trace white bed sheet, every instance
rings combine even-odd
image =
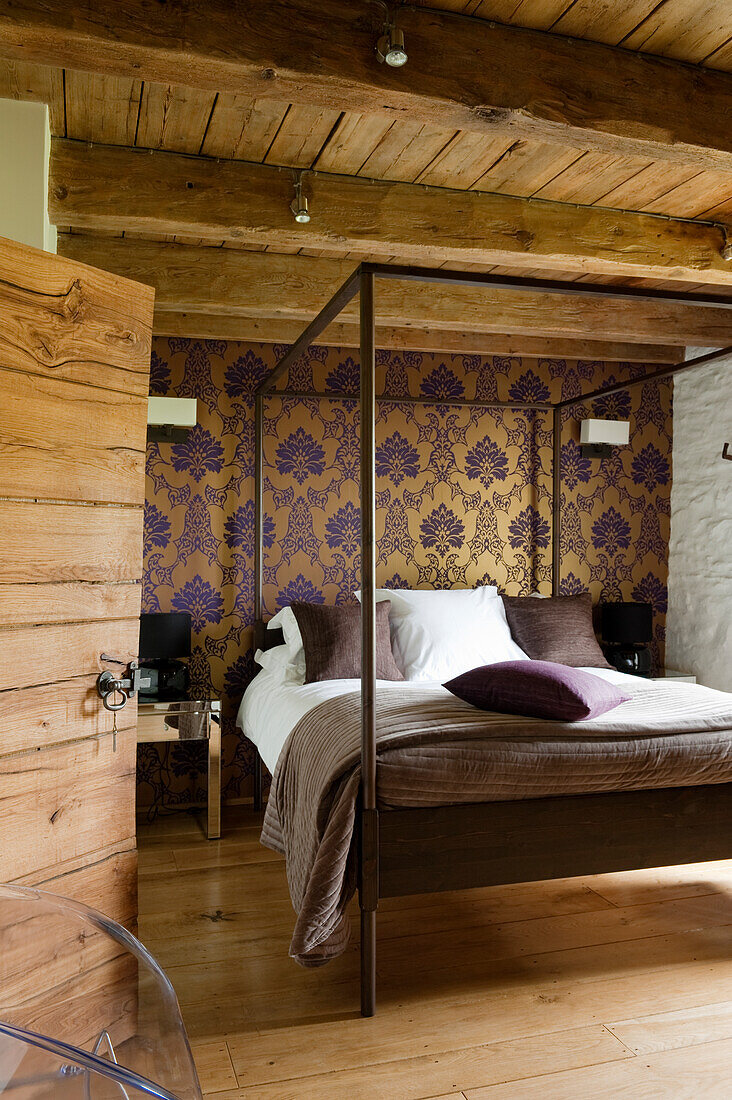
[[[305,714],[324,701],[360,688],[360,679],[331,680],[302,685],[287,681],[279,674],[262,669],[246,690],[237,715],[237,725],[256,746],[267,769],[273,774],[280,753],[295,726]],[[613,683],[631,682],[638,685],[638,678],[613,670],[587,667],[583,670]],[[429,685],[423,681],[405,681],[399,684],[400,690],[421,692],[429,686],[440,688],[441,684]],[[394,681],[377,681],[377,686],[394,688]],[[446,696],[451,695],[443,688]]]

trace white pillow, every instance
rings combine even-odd
[[[297,682],[304,683],[306,665],[303,640],[296,617],[290,606],[285,606],[267,622],[267,629],[281,628],[289,662],[291,666],[290,675]],[[282,647],[273,647],[277,649]]]
[[[281,628],[285,644],[290,652],[292,658],[297,658],[299,651],[303,651],[304,657],[304,646],[299,626],[295,615],[290,606],[285,606],[268,621],[267,630]]]
[[[504,661],[530,659],[511,637],[503,603],[494,586],[482,586],[474,589],[452,590],[407,590],[376,589],[376,601],[391,600],[390,622],[395,659],[407,680],[443,682],[479,666]]]
[[[265,651],[259,649],[255,652],[254,659],[263,669],[272,675],[288,682],[303,684],[305,677],[305,669],[304,652],[302,659],[297,658],[293,661],[288,645],[279,645]]]

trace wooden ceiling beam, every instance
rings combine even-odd
[[[388,327],[438,328],[460,332],[494,332],[555,337],[719,347],[732,343],[732,309],[663,301],[621,300],[466,286],[436,286],[421,282],[379,280],[376,293],[378,323]],[[276,317],[308,323],[321,310],[354,270],[353,261],[131,240],[107,237],[97,238],[74,234],[59,237],[59,252],[69,257],[156,287],[156,306],[167,311],[214,313],[254,318]],[[358,315],[356,302],[351,302],[338,320],[353,323]]]
[[[306,176],[303,189],[310,202],[311,222],[296,224],[289,206],[294,195],[293,172],[266,165],[210,159],[53,139],[49,195],[49,214],[56,223],[95,232],[122,230],[155,234],[169,234],[268,246],[275,251],[301,247],[342,253],[349,252],[429,266],[445,262],[518,265],[595,274],[663,278],[732,286],[732,262],[722,259],[723,234],[717,227],[675,219],[510,196],[316,173]]]
[[[310,0],[251,0],[233,5],[227,0],[200,3],[150,3],[145,0],[100,0],[82,5],[18,0],[0,9],[0,57],[159,82],[315,105],[321,108],[405,118],[447,130],[500,134],[601,151],[732,170],[732,75],[610,46],[418,8],[399,8],[398,19],[410,58],[403,69],[377,64],[373,49],[383,18],[378,8],[357,0],[320,0],[316,9]]]
[[[685,348],[654,344],[637,344],[589,339],[569,339],[514,335],[502,333],[461,332],[424,328],[377,327],[376,340],[378,348],[399,351],[435,352],[447,354],[517,356],[556,359],[575,359],[614,362],[668,363],[683,360]],[[303,331],[301,322],[282,319],[257,319],[220,314],[184,313],[156,310],[153,329],[155,335],[280,344],[292,344]],[[316,340],[318,345],[352,348],[359,347],[359,327],[353,323],[333,323]]]

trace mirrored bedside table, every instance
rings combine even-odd
[[[696,683],[696,675],[677,670],[663,668],[658,670],[650,679],[656,680],[677,681],[681,682]]]
[[[208,744],[208,780],[207,835],[209,839],[218,839],[221,834],[221,701],[217,700],[144,701],[140,700],[138,704],[137,744],[147,743],[198,740],[206,740]]]

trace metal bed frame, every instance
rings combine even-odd
[[[561,419],[564,408],[641,384],[664,379],[732,355],[731,346],[685,361],[666,365],[641,376],[554,403],[376,396],[375,387],[376,347],[376,281],[385,279],[624,300],[644,300],[732,309],[732,298],[629,287],[500,276],[430,268],[361,263],[255,391],[255,642],[264,649],[268,643],[263,616],[263,421],[265,397],[360,401],[361,601],[362,605],[361,748],[361,784],[358,820],[359,846],[359,899],[361,915],[361,1013],[372,1017],[376,1002],[376,915],[378,898],[725,858],[732,829],[732,784],[650,790],[417,809],[378,811],[377,804],[375,633],[375,411],[377,401],[535,410],[552,413],[552,591],[559,592],[561,515],[560,472]],[[360,395],[275,388],[277,382],[358,293],[360,300]],[[262,762],[257,752],[254,776],[255,807],[262,808]]]

